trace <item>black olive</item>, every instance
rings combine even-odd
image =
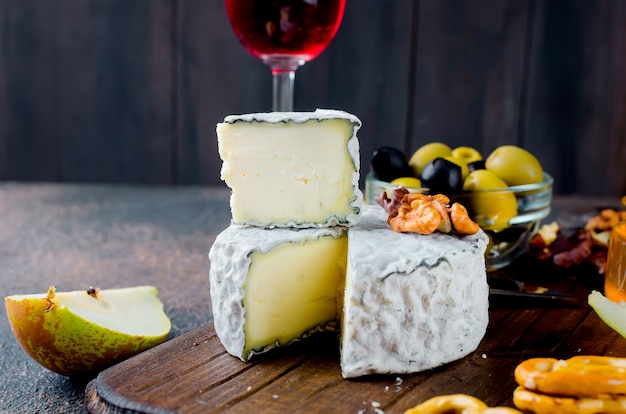
[[[461,190],[463,183],[461,166],[458,165],[453,162],[441,157],[438,157],[428,163],[422,171],[420,178],[423,186],[429,189],[431,193],[439,193],[450,194]]]
[[[371,169],[375,176],[380,180],[389,182],[396,178],[403,177],[412,176],[414,175],[413,170],[409,165],[405,155],[401,150],[393,147],[382,147],[373,152],[371,163]]]
[[[474,161],[467,164],[469,172],[473,172],[473,171],[486,169],[485,162],[485,160],[476,160],[478,161]]]

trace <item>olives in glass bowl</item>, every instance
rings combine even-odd
[[[433,175],[427,171],[419,177],[402,177],[387,181],[379,179],[375,171],[369,171],[365,179],[365,192],[364,201],[368,204],[377,204],[375,197],[385,190],[389,195],[395,188],[404,187],[411,192],[429,194],[445,193],[450,199],[450,204],[457,202],[466,207],[471,217],[489,235],[490,241],[486,255],[486,263],[487,271],[491,271],[507,266],[513,260],[527,251],[529,241],[538,230],[541,222],[550,213],[553,190],[553,178],[542,170],[540,178],[533,178],[535,182],[518,185],[509,185],[492,171],[484,167],[485,162],[478,162],[472,168],[471,161],[469,171],[462,170],[463,182],[459,184],[458,171],[448,163],[438,160],[435,164],[439,164],[444,171]],[[426,187],[427,182],[437,188]],[[449,170],[448,177],[444,172]],[[466,163],[462,168],[468,168]]]

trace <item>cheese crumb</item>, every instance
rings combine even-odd
[[[371,404],[374,409],[374,412],[377,414],[384,414],[384,410],[380,409],[381,403],[376,401],[372,401]]]
[[[395,388],[396,392],[400,392],[402,388],[401,388],[400,384],[401,385],[403,381],[402,378],[398,377],[396,377]]]

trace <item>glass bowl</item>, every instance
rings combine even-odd
[[[467,208],[472,219],[477,222],[490,238],[490,242],[486,255],[486,267],[488,272],[507,266],[513,260],[528,250],[529,241],[537,231],[541,221],[549,215],[551,207],[553,188],[553,178],[545,172],[542,179],[539,183],[508,187],[504,189],[496,189],[469,191],[452,194],[446,194],[450,199],[450,203],[459,202]],[[398,186],[376,179],[371,171],[366,175],[364,203],[376,205],[375,197],[383,191],[391,192]],[[428,189],[422,188],[407,188],[411,192],[429,194]]]

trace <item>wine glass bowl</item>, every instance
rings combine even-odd
[[[246,50],[271,68],[274,80],[273,101],[273,109],[277,111],[293,111],[293,86],[296,68],[317,57],[327,46],[334,37],[340,25],[345,7],[345,0],[226,0],[226,7],[231,26],[235,35]]]

